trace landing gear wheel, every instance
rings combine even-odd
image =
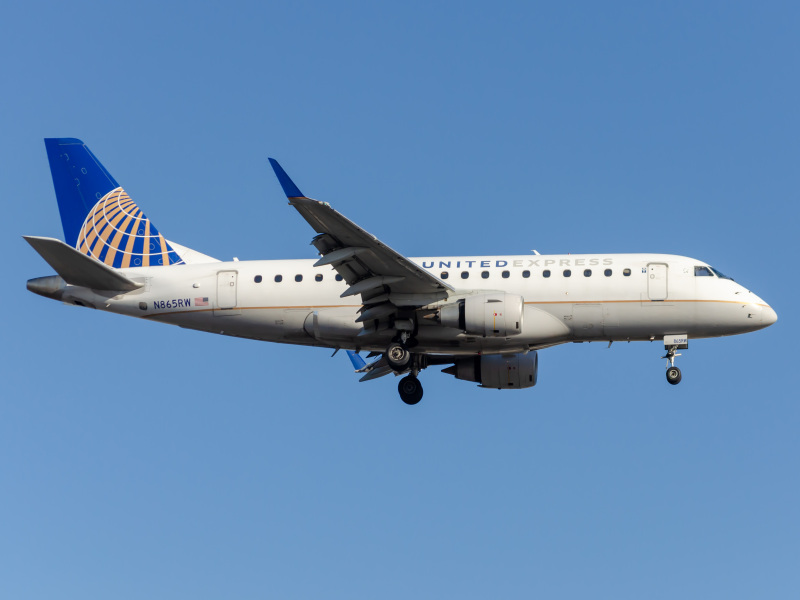
[[[410,375],[402,378],[398,385],[398,390],[402,401],[408,405],[415,405],[422,399],[423,393],[423,388],[417,377]]]
[[[666,376],[667,380],[670,384],[675,385],[681,381],[682,377],[680,369],[677,367],[671,366],[666,369]]]
[[[385,354],[388,365],[395,371],[399,373],[406,370],[411,360],[411,354],[407,348],[403,344],[395,342],[389,345]]]

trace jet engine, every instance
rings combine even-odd
[[[443,372],[453,375],[458,379],[476,382],[485,388],[508,389],[518,389],[532,387],[536,384],[538,373],[538,356],[535,350],[525,354],[501,355],[484,355],[467,358],[458,359],[453,366],[446,368]]]
[[[440,309],[439,315],[442,325],[458,329],[466,333],[486,337],[506,337],[520,334],[522,330],[523,310],[524,305],[522,296],[501,292],[469,296],[454,303],[444,305]]]

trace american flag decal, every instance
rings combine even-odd
[[[203,297],[201,298],[195,298],[194,300],[195,306],[208,306],[208,299],[207,297]]]

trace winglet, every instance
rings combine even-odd
[[[268,158],[269,161],[280,183],[287,198],[298,198],[305,197],[299,189],[276,160],[272,158]]]

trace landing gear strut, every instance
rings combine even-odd
[[[400,380],[398,386],[398,390],[402,401],[408,405],[415,405],[422,399],[423,393],[423,389],[421,384],[415,375],[409,375]]]
[[[681,381],[682,377],[680,369],[674,365],[675,357],[682,355],[675,352],[678,348],[677,344],[668,347],[666,355],[661,358],[669,361],[666,371],[666,378],[669,383],[673,385],[677,385]]]

